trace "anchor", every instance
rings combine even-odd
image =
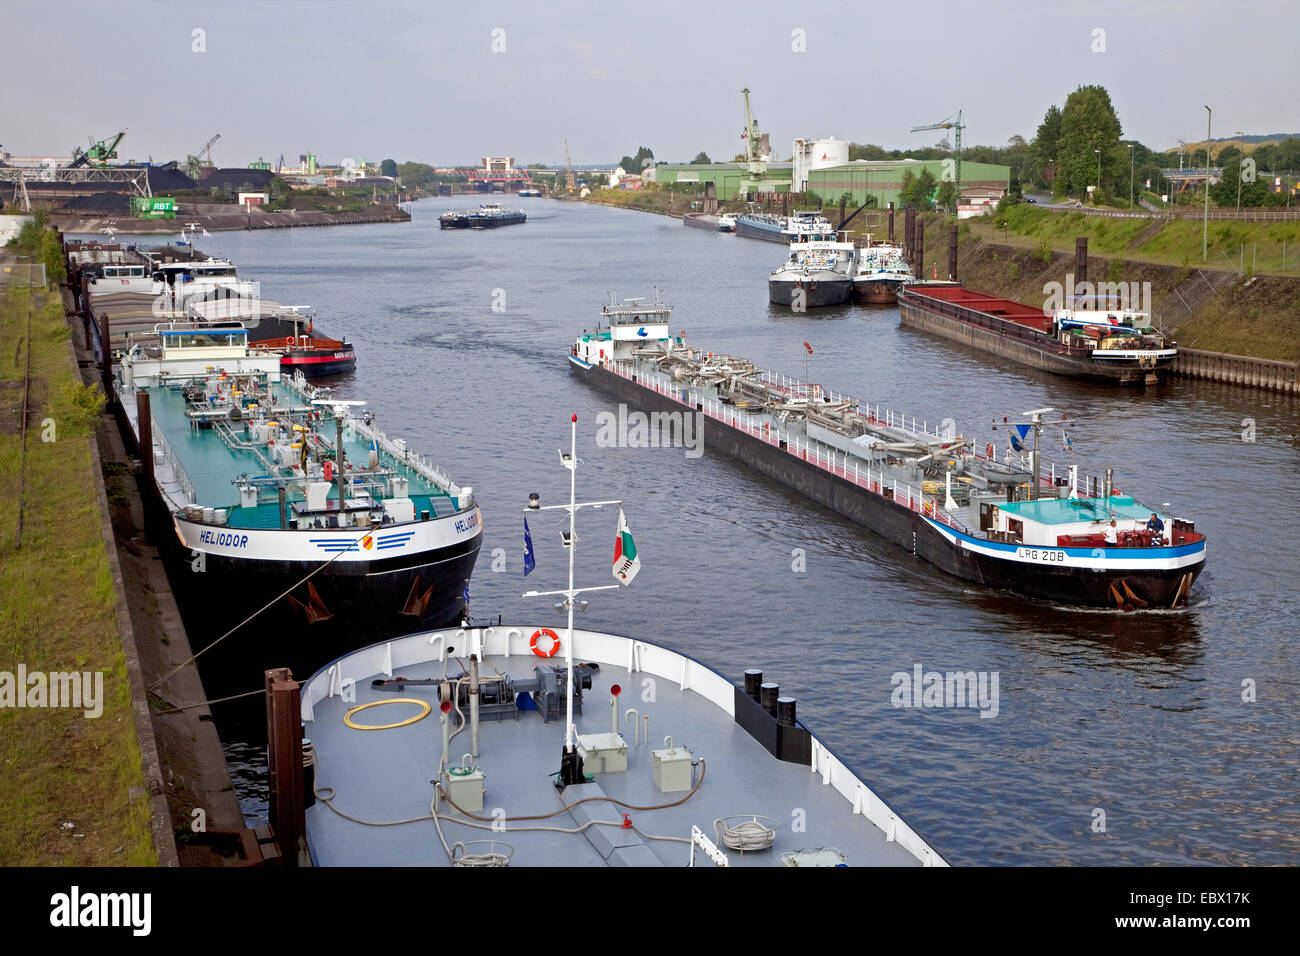
[[[310,580],[307,584],[308,592],[308,600],[305,604],[296,598],[292,594],[288,595],[288,600],[296,607],[303,612],[309,625],[330,619],[333,615],[324,604],[313,584]]]

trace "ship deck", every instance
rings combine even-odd
[[[194,489],[196,504],[228,511],[228,527],[277,529],[280,525],[278,502],[273,501],[250,508],[240,507],[238,489],[233,480],[242,475],[252,478],[270,474],[265,464],[252,449],[230,447],[214,428],[194,428],[186,415],[186,401],[180,388],[150,387],[148,391],[154,429],[161,432],[180,462]],[[409,481],[409,494],[415,505],[416,513],[426,510],[438,517],[455,513],[456,504],[446,491],[427,479],[417,470],[401,464],[381,449],[380,467],[397,468]],[[344,450],[346,461],[362,464],[368,461],[369,443],[355,431],[350,439],[345,428]],[[304,397],[281,383],[271,385],[277,404],[305,409],[311,407]],[[332,448],[336,429],[332,413],[327,408],[317,428],[319,434]],[[290,485],[289,503],[303,500],[302,492]],[[328,500],[337,502],[337,485],[329,493]],[[242,424],[235,423],[236,432],[242,432]]]
[[[649,742],[636,745],[631,727],[626,728],[627,772],[598,773],[594,785],[578,785],[559,793],[553,784],[563,748],[563,710],[547,724],[538,710],[519,710],[501,720],[486,717],[481,721],[479,757],[471,762],[483,770],[486,788],[480,818],[506,817],[496,831],[466,826],[465,817],[443,801],[438,812],[445,843],[495,840],[513,849],[512,866],[687,865],[692,825],[715,841],[714,819],[759,814],[777,821],[775,844],[769,849],[745,854],[724,848],[731,866],[778,866],[782,852],[835,846],[852,866],[918,866],[922,861],[900,843],[920,840],[856,779],[859,797],[896,822],[900,842],[890,841],[842,792],[848,769],[822,749],[822,773],[807,765],[777,760],[716,701],[728,701],[734,689],[721,676],[674,652],[640,643],[642,667],[635,673],[615,663],[600,663],[575,721],[578,734],[609,734],[611,727],[610,687],[616,683],[627,689],[617,706],[621,731],[627,709],[635,706],[648,721]],[[316,865],[450,865],[429,811],[441,748],[436,687],[408,685],[397,693],[370,687],[385,652],[381,646],[346,657],[340,665],[357,683],[354,703],[304,690],[304,710],[317,761],[317,788],[332,788],[332,808],[320,800],[306,812],[308,842]],[[602,794],[635,806],[654,807],[680,801],[688,791],[662,793],[653,781],[650,751],[664,748],[666,735],[703,761],[704,777],[695,794],[678,805],[640,811],[601,800],[567,811],[561,805]],[[355,705],[400,697],[428,701],[433,714],[401,728],[359,732],[346,726],[342,716]],[[513,628],[515,651],[509,657],[487,653],[481,673],[531,679],[534,665],[563,663],[562,655],[546,663],[527,651],[528,628]],[[442,676],[436,637],[417,635],[402,640],[422,644],[420,663],[403,664],[397,641],[388,650],[395,673],[412,679]],[[628,638],[578,631],[576,650],[604,648],[627,659]],[[355,720],[375,724],[401,721],[419,712],[413,704],[395,704],[366,711]],[[450,764],[458,767],[471,744],[468,727],[451,741]],[[456,674],[470,642],[461,633],[448,672]],[[579,834],[521,827],[577,828],[590,819],[608,821]],[[674,837],[674,841],[644,838],[620,826],[625,812],[643,834]],[[516,818],[555,813],[545,819],[511,822]],[[943,866],[941,858],[925,847],[930,863]],[[398,827],[378,824],[397,820],[414,820]],[[711,865],[697,848],[696,865]],[[670,668],[677,676],[646,676]],[[653,703],[643,703],[648,687],[653,691]],[[329,681],[323,671],[311,683]]]

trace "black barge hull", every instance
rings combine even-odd
[[[1159,570],[1084,570],[987,556],[948,539],[939,524],[884,495],[877,494],[764,440],[708,418],[705,449],[727,455],[837,513],[955,577],[993,588],[1013,591],[1031,598],[1060,604],[1113,608],[1117,605],[1111,589],[1125,586],[1154,608],[1172,606],[1189,571],[1194,579],[1204,567],[1203,557],[1191,565]],[[690,407],[595,365],[586,368],[571,359],[570,371],[598,388],[649,411],[682,411]],[[1015,547],[990,545],[993,549],[1016,551]]]

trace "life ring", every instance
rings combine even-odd
[[[295,338],[292,336],[287,336],[285,343],[286,347],[292,348],[295,343]]]
[[[553,631],[546,628],[542,628],[533,633],[530,640],[530,648],[535,655],[544,658],[551,658],[558,652],[560,645],[560,641],[558,635]],[[550,651],[543,651],[538,648],[538,640],[543,636],[549,637],[551,641]]]
[[[986,457],[990,459],[994,458],[995,450],[994,446],[991,442],[986,445]]]

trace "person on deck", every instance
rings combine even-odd
[[[1118,540],[1116,520],[1112,519],[1104,532],[1104,540],[1107,545],[1116,545]]]
[[[1158,538],[1163,538],[1164,530],[1164,524],[1157,514],[1153,513],[1152,514],[1146,525],[1146,529],[1152,532]]]

